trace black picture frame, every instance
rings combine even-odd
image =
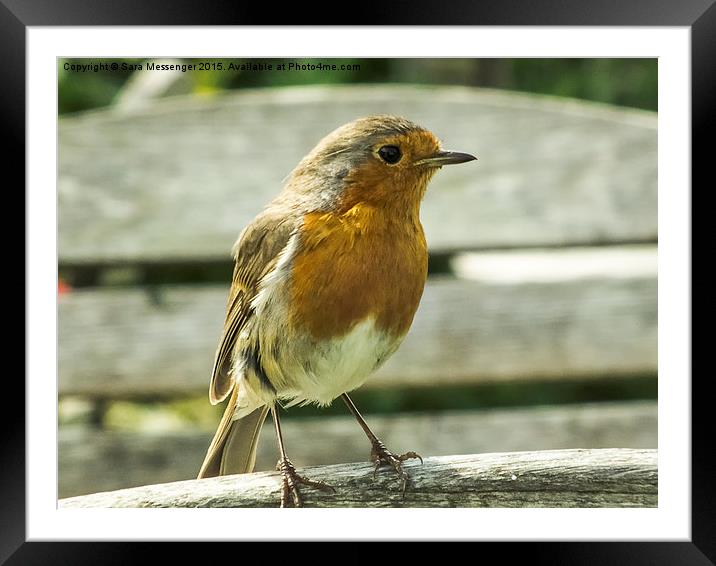
[[[461,1],[436,3],[426,0],[408,2],[361,2],[350,15],[344,6],[312,4],[310,11],[302,4],[292,7],[288,3],[278,10],[266,10],[264,6],[213,1],[179,0],[163,3],[151,0],[96,1],[71,0],[0,0],[0,76],[0,112],[7,145],[5,152],[6,164],[25,163],[25,99],[26,27],[31,26],[215,25],[311,24],[344,25],[349,14],[353,25],[403,24],[434,25],[686,26],[691,29],[692,125],[692,179],[705,179],[708,143],[697,143],[714,130],[713,106],[716,99],[716,65],[712,58],[716,52],[716,0],[599,0]],[[692,380],[692,537],[690,542],[552,542],[496,543],[489,549],[502,553],[502,560],[516,561],[523,557],[533,564],[563,564],[696,565],[716,563],[716,494],[713,487],[716,471],[707,456],[711,440],[706,380]],[[25,431],[23,383],[7,374],[4,381],[6,405],[19,410],[0,412],[2,421],[0,481],[0,563],[11,565],[46,564],[131,564],[155,561],[146,542],[25,542]],[[186,544],[162,544],[162,562],[186,556]],[[374,550],[366,549],[365,560],[383,560]],[[25,168],[14,167],[24,185]],[[334,560],[345,561],[345,556],[331,552]],[[325,553],[305,555],[313,560]],[[412,551],[401,558],[411,561]],[[221,546],[233,553],[235,547]]]

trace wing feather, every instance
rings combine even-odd
[[[234,378],[231,371],[234,359],[234,350],[240,334],[253,315],[251,303],[257,292],[261,281],[266,274],[270,273],[278,260],[279,254],[286,246],[291,236],[300,224],[300,215],[287,215],[285,209],[278,211],[269,208],[255,218],[240,235],[234,247],[235,262],[231,286],[227,302],[227,312],[221,337],[216,353],[209,390],[210,403],[216,404],[222,401],[232,392],[234,385]]]

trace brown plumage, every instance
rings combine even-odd
[[[421,297],[427,273],[427,248],[422,228],[417,218],[396,221],[385,208],[356,205],[344,214],[327,214],[313,213],[306,216],[301,231],[302,253],[296,257],[292,270],[291,319],[294,326],[306,328],[315,338],[326,339],[344,334],[356,323],[371,315],[375,317],[377,327],[396,337],[404,336],[411,323]]]
[[[323,406],[341,395],[371,440],[375,464],[391,464],[406,485],[400,458],[387,451],[370,431],[345,393],[357,387],[396,350],[409,328],[419,304],[427,274],[427,248],[419,216],[420,204],[430,178],[442,165],[473,160],[471,155],[442,151],[434,134],[404,119],[390,116],[371,116],[345,125],[325,137],[293,170],[283,190],[240,235],[234,248],[235,265],[223,332],[216,355],[209,392],[212,404],[231,397],[198,477],[248,472],[253,469],[258,435],[267,413],[271,409],[279,436],[281,457],[279,465],[284,477],[282,504],[301,504],[297,483],[323,487],[298,476],[285,455],[275,404],[316,403]]]

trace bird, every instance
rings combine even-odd
[[[344,124],[322,138],[286,177],[282,190],[241,232],[232,250],[234,265],[223,330],[215,356],[209,387],[209,402],[214,405],[229,399],[197,478],[253,472],[259,433],[267,415],[271,411],[280,455],[276,468],[281,474],[281,507],[303,507],[303,486],[332,491],[332,486],[299,475],[286,454],[278,409],[311,403],[324,408],[340,396],[370,441],[374,475],[382,465],[393,469],[402,483],[403,494],[409,478],[402,465],[407,459],[423,459],[413,451],[399,455],[389,451],[370,428],[349,396],[397,350],[409,330],[423,293],[428,271],[428,249],[420,217],[420,206],[431,178],[441,167],[476,160],[472,154],[442,149],[440,140],[429,130],[401,116],[371,115]]]

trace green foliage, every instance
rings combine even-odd
[[[111,105],[117,93],[131,75],[132,71],[120,71],[103,70],[84,72],[78,72],[65,69],[64,63],[79,64],[86,64],[91,61],[87,59],[60,59],[58,63],[58,112],[62,114]],[[140,60],[123,59],[127,62],[136,62]]]
[[[358,389],[350,395],[364,414],[394,414],[410,412],[432,412],[559,405],[560,404],[653,399],[657,399],[657,379],[655,375],[643,375],[630,378],[612,378],[606,377],[569,381],[513,382],[466,386],[441,386],[436,383],[435,387],[427,388],[367,390]],[[213,406],[208,403],[206,395],[197,398],[112,401],[108,405],[103,424],[113,430],[142,430],[177,429],[187,426],[210,429],[216,425],[224,410],[225,404]],[[318,408],[314,406],[296,407],[282,413],[284,418],[297,419],[324,416],[347,416],[348,412],[343,402],[338,398],[330,407]],[[64,424],[77,420],[69,405],[78,401],[70,399],[60,403],[60,421]]]
[[[185,92],[206,94],[242,88],[321,84],[379,83],[451,84],[506,89],[576,98],[652,110],[657,110],[657,59],[413,59],[355,58],[351,59],[187,59],[180,62],[196,66],[183,74]],[[146,66],[150,59],[65,59],[58,62],[59,113],[63,114],[110,105],[133,74],[149,71],[124,68],[139,64]],[[118,63],[118,70],[103,69],[86,72],[66,70],[65,64],[98,63]],[[235,66],[251,64],[262,69],[229,70],[231,63]],[[336,65],[337,70],[321,70],[319,64]],[[305,68],[289,70],[291,62]],[[287,67],[283,71],[278,68],[282,63]]]
[[[359,389],[350,394],[355,403],[367,413],[395,414],[401,412],[417,412],[500,408],[624,400],[657,399],[657,380],[655,375],[644,375],[630,378],[612,378],[604,376],[587,380],[532,382],[512,382],[465,386],[441,386],[437,375],[434,387],[426,388],[373,390]],[[325,414],[341,415],[345,413],[345,405],[337,399],[330,407],[319,409],[313,405],[290,411],[292,418],[310,417]]]
[[[657,110],[657,59],[516,59],[509,63],[511,68],[510,79],[504,87],[516,90],[577,98],[624,106],[631,106],[651,110]]]

